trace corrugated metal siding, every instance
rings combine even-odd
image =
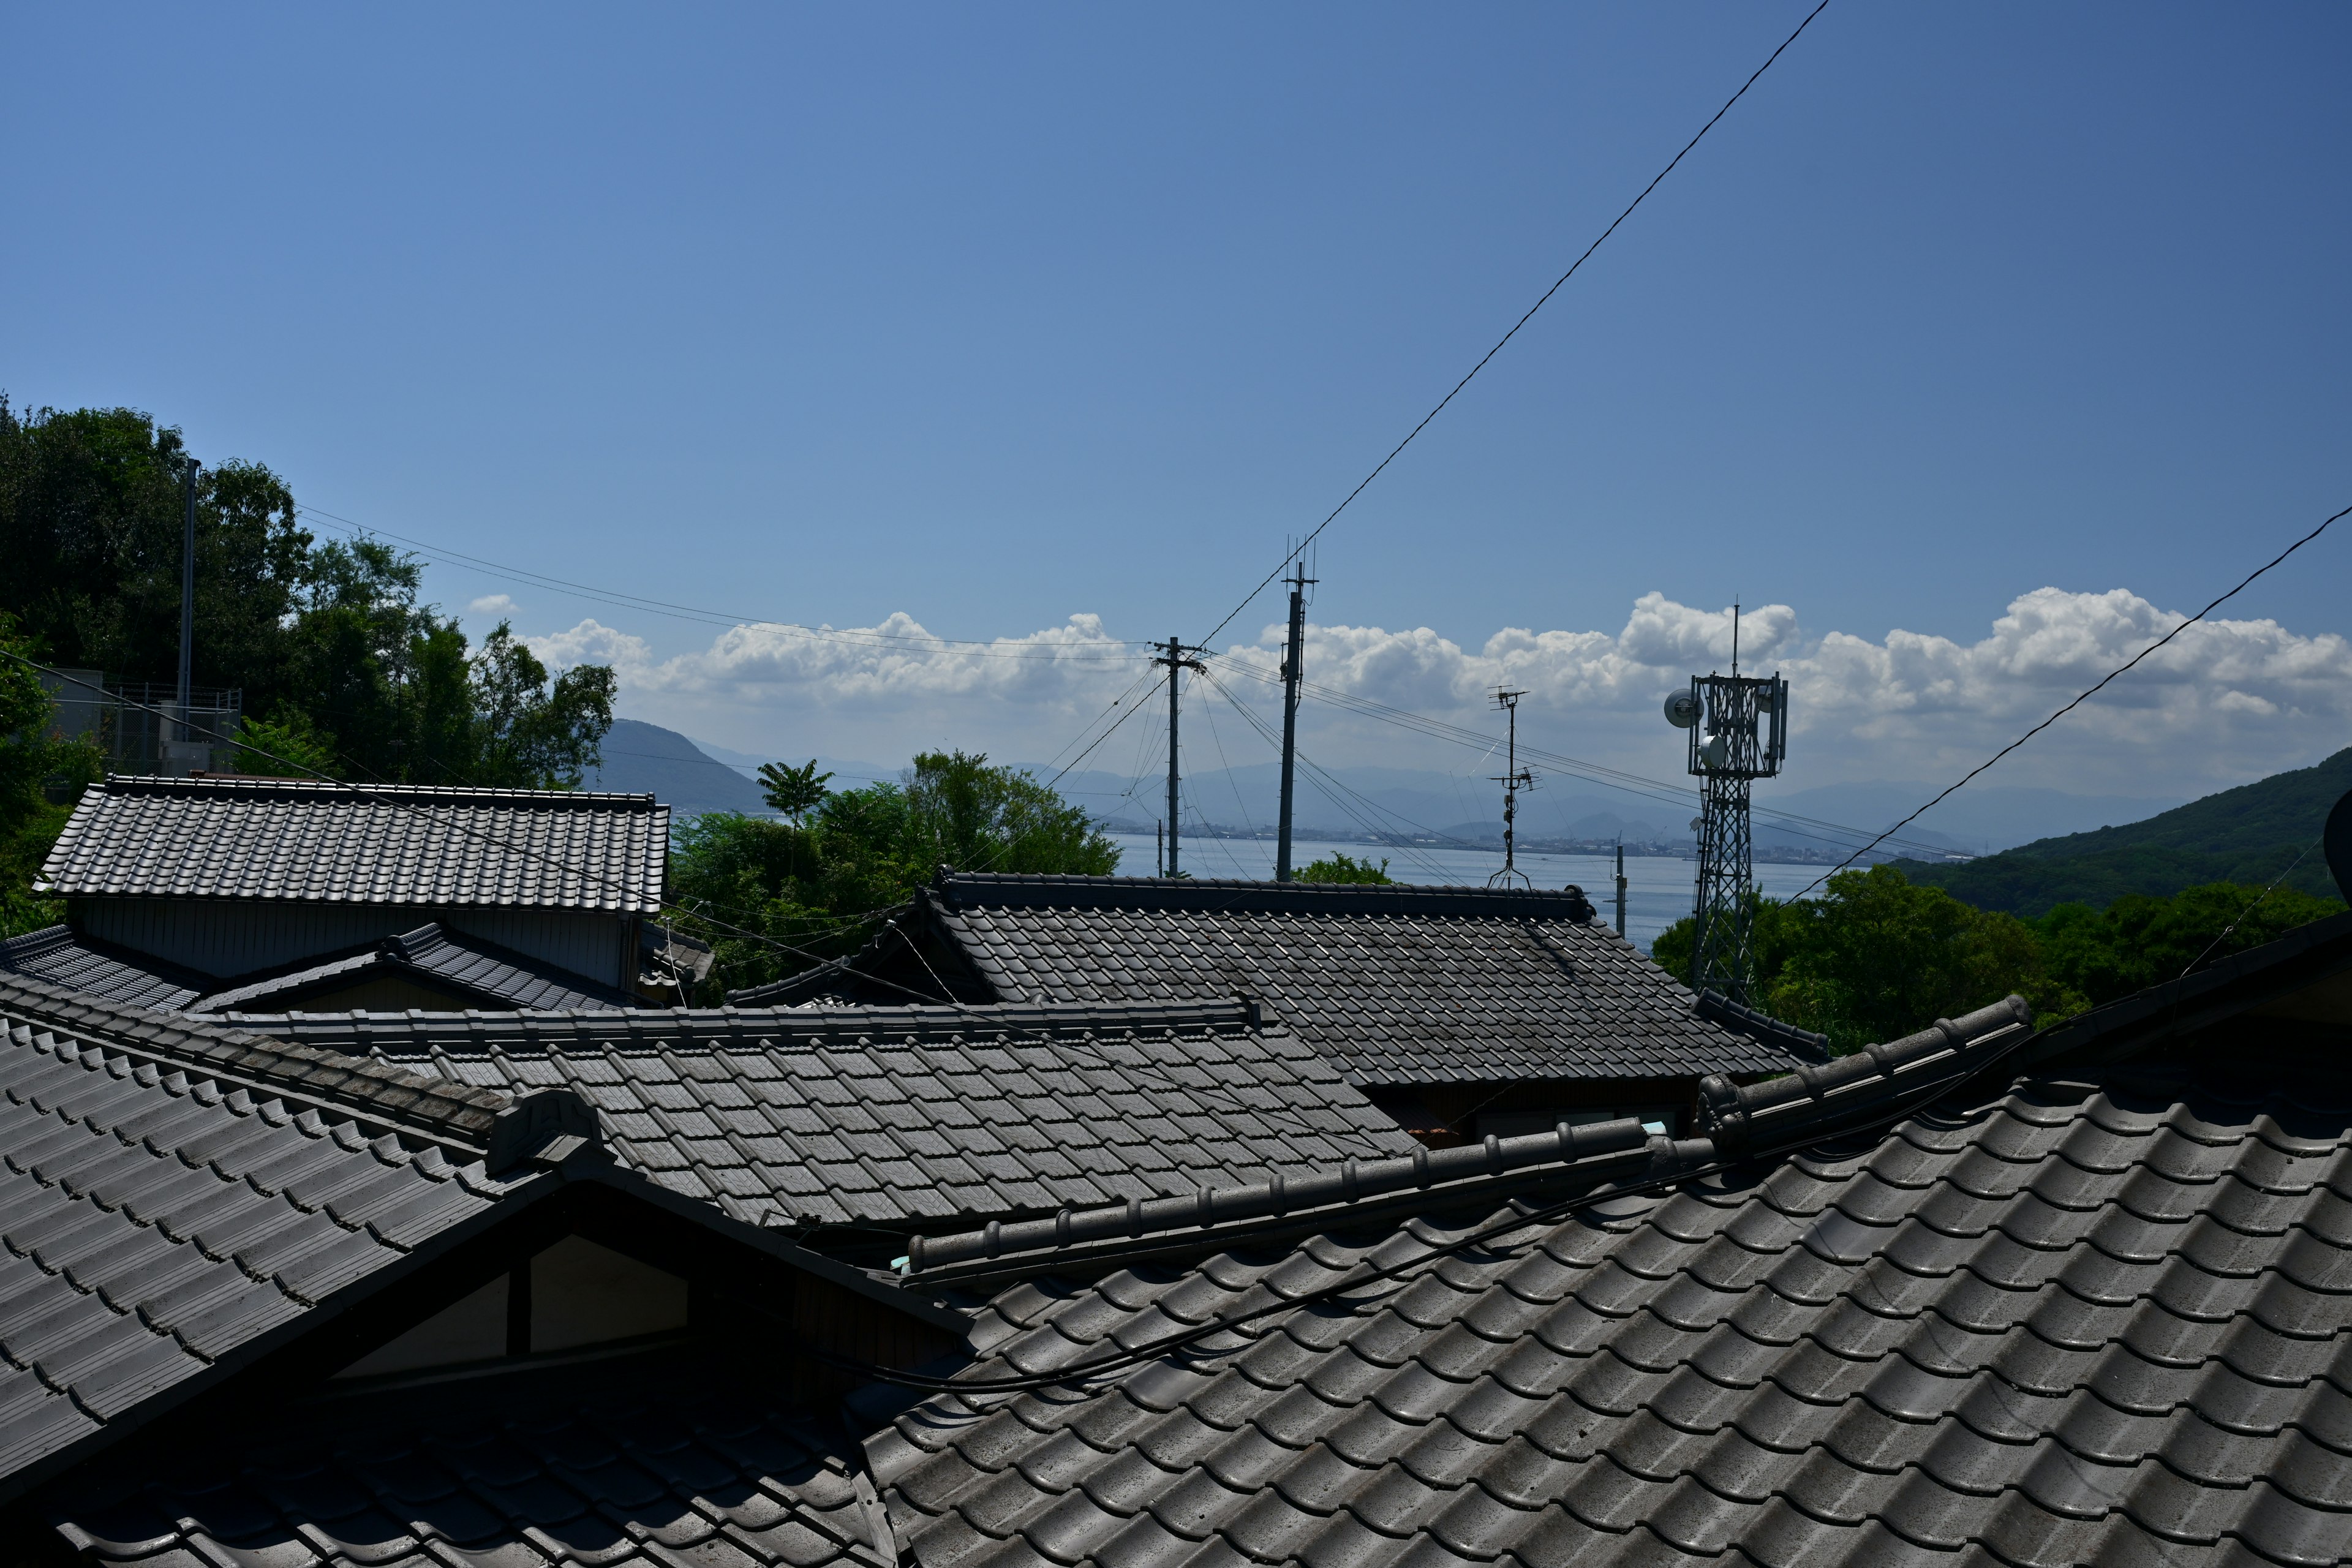
[[[421,909],[372,905],[311,905],[236,900],[79,898],[69,903],[69,921],[83,933],[224,979],[312,959],[411,930],[433,921],[607,984],[625,986],[635,980],[635,948],[627,920],[607,913],[540,910]]]

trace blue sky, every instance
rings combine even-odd
[[[12,141],[0,384],[19,405],[131,404],[185,427],[199,455],[267,460],[314,507],[456,550],[731,615],[869,627],[898,613],[948,638],[1026,637],[1085,614],[1108,640],[1202,634],[1386,452],[1794,26],[1805,5],[237,9],[14,11],[0,57]],[[1643,595],[1696,615],[1731,600],[1790,607],[1780,656],[1814,672],[1818,776],[1931,778],[2327,514],[2352,501],[2352,397],[2344,377],[2352,228],[2352,13],[2341,7],[1834,4],[1642,210],[1324,540],[1316,620],[1339,629],[1324,669],[1370,696],[1467,715],[1504,627],[1611,642],[1552,647],[1558,687],[1530,711],[1559,748],[1668,770],[1647,715],[1669,667],[1624,668]],[[885,756],[945,739],[1043,756],[1124,685],[779,660],[683,623],[436,565],[428,583],[453,607],[505,592],[520,630],[624,661],[628,710],[748,749]],[[2330,538],[2229,612],[2250,625],[2022,764],[2017,781],[2110,790],[2158,766],[2167,795],[2326,753],[2346,742],[2347,542]],[[1390,739],[1331,720],[1327,755],[1386,760]],[[2001,641],[2012,602],[2045,587],[2032,626]],[[1270,596],[1227,634],[1248,642],[1281,613]]]

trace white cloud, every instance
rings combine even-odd
[[[511,616],[518,609],[516,603],[509,595],[502,593],[478,597],[471,601],[467,607],[469,614],[485,618],[502,618]]]
[[[761,626],[729,628],[702,651],[656,659],[642,639],[591,620],[532,643],[550,663],[612,662],[630,709],[735,745],[777,744],[896,759],[924,744],[959,744],[1025,758],[1046,757],[1150,670],[1148,648],[1115,640],[1094,616],[984,645],[942,643],[902,613],[874,627],[811,633]],[[1836,631],[1809,637],[1784,604],[1748,608],[1738,624],[1741,668],[1786,673],[1792,685],[1791,784],[1859,777],[1936,778],[1970,767],[2185,618],[2123,590],[2084,595],[2044,587],[2019,596],[1975,643],[1897,630],[1878,640]],[[1679,773],[1679,749],[1656,712],[1663,696],[1695,673],[1730,666],[1731,612],[1685,606],[1654,592],[1636,600],[1618,631],[1502,629],[1471,650],[1427,627],[1310,626],[1306,668],[1311,682],[1486,731],[1495,728],[1488,695],[1498,683],[1523,689],[1521,735],[1544,748],[1662,777]],[[2303,763],[2342,744],[2352,712],[2352,646],[2336,634],[2297,635],[2269,620],[2215,621],[2196,626],[2004,763],[2000,782],[2048,784],[2076,790],[2185,794]],[[1322,762],[1451,767],[1459,758],[1364,717],[1310,702],[1301,720]],[[1281,627],[1269,625],[1256,640],[1224,650],[1264,669],[1278,662]],[[1272,689],[1228,671],[1223,684],[1270,714]],[[1130,701],[1152,702],[1149,682]]]

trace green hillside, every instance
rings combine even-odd
[[[2203,798],[2142,822],[2038,841],[1963,864],[1899,863],[1912,881],[1941,887],[1969,904],[2033,919],[2063,902],[2104,907],[2126,893],[2166,897],[2189,887],[2222,881],[2264,886],[2303,855],[2284,885],[2326,898],[2337,892],[2317,843],[2327,812],[2352,786],[2352,748],[2311,766]]]

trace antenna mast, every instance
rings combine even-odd
[[[1284,705],[1277,848],[1276,880],[1283,882],[1293,880],[1292,852],[1296,743],[1296,721],[1303,668],[1304,588],[1318,580],[1304,577],[1304,562],[1299,561],[1290,582],[1289,616],[1286,658],[1281,671],[1284,686]]]
[[[1516,793],[1535,788],[1536,780],[1531,772],[1520,768],[1516,762],[1516,705],[1526,691],[1497,688],[1494,699],[1507,719],[1507,773],[1493,780],[1506,785],[1503,819],[1504,867],[1487,880],[1489,886],[1508,886],[1513,878],[1531,888],[1531,879],[1515,868],[1515,833]]]
[[[1205,666],[1188,656],[1204,649],[1187,647],[1171,636],[1165,646],[1166,650],[1151,661],[1169,668],[1169,733],[1167,786],[1167,834],[1164,875],[1171,878],[1181,875],[1179,868],[1179,680],[1181,668],[1202,671]]]
[[[1687,690],[1672,693],[1664,701],[1667,721],[1688,731],[1687,772],[1702,780],[1703,811],[1694,825],[1698,834],[1694,912],[1696,937],[1692,983],[1695,992],[1712,991],[1746,1005],[1754,911],[1750,795],[1753,780],[1776,776],[1786,755],[1788,689],[1785,679],[1742,677],[1736,672],[1739,607],[1735,604],[1733,674],[1693,677]]]

